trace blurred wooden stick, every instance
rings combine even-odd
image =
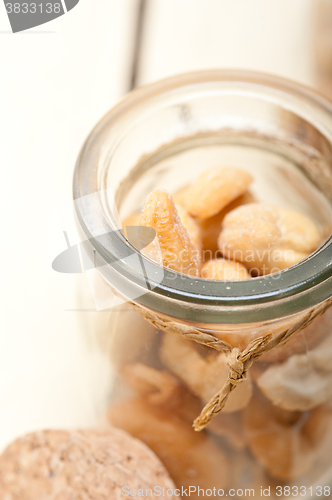
[[[315,59],[317,79],[317,88],[324,94],[332,100],[332,0],[316,0],[315,4],[315,23],[314,27],[315,33]]]

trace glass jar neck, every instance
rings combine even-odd
[[[275,275],[269,275],[247,281],[230,282],[207,280],[183,275],[160,267],[142,255],[127,239],[120,229],[113,202],[125,199],[129,182],[132,186],[142,173],[152,168],[150,158],[157,154],[162,155],[168,147],[179,148],[191,141],[210,140],[213,135],[224,141],[239,142],[239,138],[252,143],[261,141],[285,155],[293,155],[307,176],[331,203],[332,197],[332,108],[330,103],[309,90],[281,79],[253,73],[241,72],[216,71],[191,74],[173,78],[140,89],[130,94],[99,123],[86,141],[77,163],[74,180],[74,195],[79,223],[88,241],[85,244],[87,254],[96,264],[103,277],[124,296],[159,313],[185,321],[214,324],[250,323],[271,320],[297,313],[324,301],[332,295],[332,240],[331,235],[318,250],[300,263]]]

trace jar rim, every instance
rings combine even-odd
[[[299,263],[278,273],[278,280],[274,279],[274,275],[268,275],[244,281],[228,281],[210,280],[188,276],[163,268],[164,277],[161,282],[153,284],[153,292],[141,294],[137,302],[156,311],[179,319],[215,323],[247,323],[289,316],[315,305],[329,298],[332,294],[332,235],[319,248]],[[135,272],[122,258],[128,254],[128,247],[139,255],[150,277],[159,272],[161,268],[147,258],[131,245],[122,232],[116,232],[105,215],[102,200],[94,201],[92,207],[88,195],[100,191],[100,180],[93,161],[96,157],[102,145],[102,134],[126,118],[126,113],[156,97],[188,86],[188,92],[198,86],[213,82],[230,85],[234,88],[244,84],[249,87],[268,89],[280,99],[287,98],[293,95],[305,103],[318,108],[325,118],[331,122],[331,143],[332,141],[332,103],[314,91],[300,84],[278,77],[257,72],[237,70],[209,70],[174,76],[139,88],[131,92],[100,121],[92,131],[82,148],[76,164],[73,187],[74,199],[81,201],[75,205],[80,226],[91,245],[91,249],[107,266],[102,266],[101,274],[110,282],[111,269],[116,274],[120,292],[125,294],[125,290],[131,284],[146,290],[146,276]],[[93,238],[96,219],[99,226],[101,221],[105,234],[113,231],[113,240]],[[190,306],[199,306],[196,312]]]

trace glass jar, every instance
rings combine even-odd
[[[273,497],[327,495],[332,477],[332,351],[330,298],[332,294],[332,240],[331,235],[332,193],[332,104],[314,92],[295,83],[267,75],[238,71],[209,71],[178,76],[138,89],[130,94],[101,120],[87,140],[79,156],[74,177],[74,195],[78,220],[84,239],[84,259],[99,307],[108,318],[101,334],[114,370],[109,401],[109,421],[145,442],[163,461],[183,496],[227,496],[269,496]],[[153,189],[162,188],[174,194],[204,170],[216,166],[233,165],[251,173],[254,178],[252,193],[260,201],[297,209],[311,217],[320,228],[324,241],[318,250],[299,263],[281,272],[245,281],[215,281],[184,275],[159,266],[141,253],[136,243],[122,227],[122,221],[143,206],[144,199]],[[297,329],[288,343],[265,354],[249,368],[246,380],[233,391],[224,409],[200,433],[193,430],[192,423],[210,398],[221,389],[227,377],[229,360],[212,348],[174,334],[187,329],[212,335],[242,352],[255,339]],[[114,307],[114,297],[122,297]]]

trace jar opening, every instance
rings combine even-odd
[[[261,321],[294,314],[325,300],[332,295],[332,240],[330,232],[332,197],[332,105],[308,89],[281,79],[254,73],[231,71],[212,71],[179,76],[142,88],[129,95],[97,125],[84,146],[77,163],[74,181],[74,194],[79,222],[87,238],[116,231],[121,226],[116,211],[123,218],[142,205],[145,197],[152,189],[161,187],[173,192],[184,185],[199,172],[219,162],[258,171],[260,180],[255,187],[268,200],[273,196],[267,186],[279,184],[280,188],[275,191],[275,203],[281,199],[291,207],[295,202],[318,221],[326,235],[326,240],[318,250],[296,265],[280,272],[244,281],[215,281],[183,275],[160,267],[139,253],[120,231],[116,238],[94,239],[89,252],[96,252],[101,264],[107,262],[99,268],[105,279],[126,296],[135,288],[139,303],[157,311],[180,319],[201,320],[205,313],[210,322],[223,323]],[[131,265],[126,257],[129,249],[139,257],[140,267]],[[88,195],[99,192],[98,200],[90,203]],[[285,178],[288,188],[283,193]]]

